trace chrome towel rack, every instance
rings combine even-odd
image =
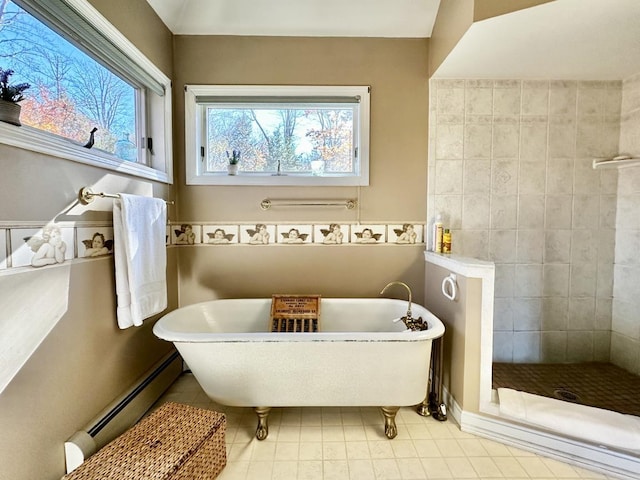
[[[333,200],[308,200],[290,199],[292,200],[284,199],[265,199],[261,201],[260,206],[262,210],[268,210],[272,207],[296,207],[300,206],[307,207],[343,207],[350,210],[354,209],[357,205],[357,201],[355,199]]]
[[[113,194],[101,192],[94,192],[88,187],[83,187],[79,192],[78,199],[82,205],[87,205],[93,202],[95,198],[93,197],[110,198],[120,198],[120,194]],[[169,205],[174,205],[174,201],[164,201]]]

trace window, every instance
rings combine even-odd
[[[22,102],[21,128],[0,125],[0,142],[161,181],[171,182],[170,81],[86,2],[79,0],[14,0],[0,3],[0,41],[3,47],[0,57],[0,67],[15,71],[11,81],[26,82],[31,85]],[[81,148],[90,140],[90,133],[95,128],[92,149]]]
[[[199,185],[368,185],[369,93],[369,88],[360,86],[224,86],[190,85],[185,87],[185,115],[187,183]],[[228,158],[233,156],[234,152],[240,152],[239,170],[237,175],[227,175]]]

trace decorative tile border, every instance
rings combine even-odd
[[[232,244],[259,245],[295,245],[314,244],[319,245],[372,244],[423,244],[425,236],[425,223],[415,223],[366,224],[320,223],[246,224],[248,223],[230,224],[205,223],[201,224],[182,224],[174,223],[170,226],[171,234],[171,245],[203,244],[223,245]],[[195,234],[192,242],[178,241],[178,237],[186,228]]]
[[[172,222],[166,227],[166,245],[175,246],[210,245],[216,246],[225,245],[314,245],[333,246],[362,244],[381,245],[423,244],[425,236],[425,223],[358,224],[330,223],[284,223],[280,224],[242,223],[202,223],[192,224]],[[73,259],[89,259],[113,254],[114,241],[112,224],[62,222],[39,225],[32,222],[3,224],[0,230],[0,273],[19,268],[36,268],[60,264]]]

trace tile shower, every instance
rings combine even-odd
[[[640,244],[640,168],[592,170],[592,159],[625,153],[640,154],[640,74],[623,81],[581,81],[441,79],[431,81],[428,220],[440,213],[453,233],[454,253],[496,262],[494,330],[494,362],[560,362],[609,361],[640,375],[640,290],[640,261],[636,255]]]

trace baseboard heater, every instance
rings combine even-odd
[[[127,391],[106,408],[84,428],[76,433],[64,443],[66,466],[66,472],[69,473],[83,463],[85,459],[136,423],[160,397],[182,372],[183,368],[183,362],[178,352],[174,351],[162,359],[147,372]]]

